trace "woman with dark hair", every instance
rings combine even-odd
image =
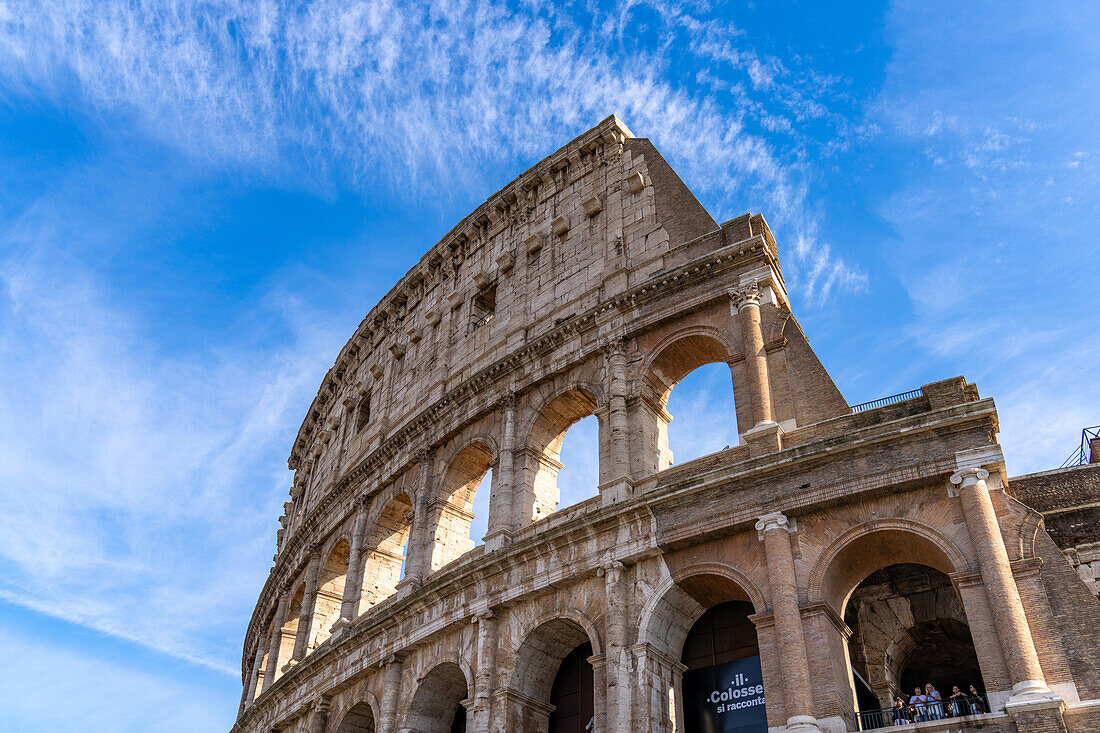
[[[969,687],[969,698],[970,714],[981,714],[986,712],[984,698],[975,686],[972,683]]]
[[[895,725],[910,724],[910,713],[904,699],[900,696],[895,695],[892,708],[893,714],[893,721]]]

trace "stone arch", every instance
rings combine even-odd
[[[660,471],[672,465],[673,455],[670,449],[668,429],[673,417],[667,410],[669,398],[675,386],[693,371],[708,364],[723,363],[730,368],[730,388],[732,393],[734,375],[730,360],[734,352],[728,333],[709,326],[692,326],[674,331],[659,342],[644,359],[639,382],[640,402],[646,412],[644,426],[646,452],[645,465],[650,470]],[[734,394],[735,423],[741,418],[742,407]]]
[[[465,715],[465,709],[462,704],[469,696],[472,680],[462,665],[452,661],[445,661],[437,664],[425,675],[421,678],[410,702],[405,715],[405,728],[416,733],[450,733],[456,714]]]
[[[339,720],[333,733],[376,733],[376,727],[378,718],[377,711],[377,702],[372,695],[367,699],[360,699],[351,704],[347,711],[342,714],[333,715],[330,717]]]
[[[441,478],[435,498],[429,503],[428,510],[430,514],[429,524],[432,532],[430,570],[436,570],[471,550],[476,544],[470,535],[471,522],[474,518],[473,507],[476,492],[482,480],[492,467],[496,454],[492,445],[484,440],[471,439],[455,452]]]
[[[350,555],[350,544],[348,540],[341,537],[334,542],[319,573],[310,632],[310,650],[321,644],[329,638],[333,624],[339,619],[343,595],[347,579]]]
[[[824,600],[842,617],[845,605],[853,589],[873,571],[894,564],[911,563],[929,566],[948,575],[967,568],[969,564],[964,554],[950,539],[934,528],[916,521],[897,518],[870,521],[851,527],[830,543],[821,554],[811,573],[808,587],[809,599]]]
[[[586,380],[575,380],[546,397],[525,423],[521,445],[523,461],[522,481],[518,482],[513,497],[515,515],[519,520],[517,529],[522,529],[527,523],[544,518],[555,510],[560,500],[557,477],[561,468],[560,451],[566,432],[578,421],[592,415],[597,415],[602,446],[606,420],[602,408],[604,404],[601,388]]]
[[[299,582],[292,594],[290,601],[287,606],[286,616],[282,620],[280,642],[279,646],[275,679],[279,676],[283,667],[291,660],[296,640],[304,595],[304,583]]]
[[[1016,548],[1019,558],[1026,559],[1035,557],[1035,546],[1039,533],[1043,526],[1043,518],[1041,514],[1012,498],[1005,495],[1010,504],[1021,514],[1016,534]]]
[[[406,493],[397,493],[383,503],[379,502],[364,548],[363,571],[363,580],[361,592],[361,608],[365,610],[393,594],[401,577],[403,566],[406,558],[405,551],[411,531],[412,501]]]

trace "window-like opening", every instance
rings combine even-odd
[[[347,576],[350,553],[349,543],[342,539],[335,546],[330,553],[321,571],[315,602],[311,631],[310,649],[315,648],[329,638],[333,624],[339,619]]]
[[[361,601],[361,609],[365,610],[393,594],[401,578],[406,555],[406,549],[410,534],[412,506],[407,495],[401,494],[391,500],[378,516],[367,547]]]
[[[575,648],[564,658],[559,667],[551,689],[550,702],[554,707],[549,719],[548,733],[585,733],[594,730],[594,699],[593,694],[594,682],[593,669],[588,660],[592,655],[591,643],[585,642]]]
[[[758,642],[755,626],[749,618],[754,611],[752,604],[745,601],[727,601],[710,608],[692,626],[684,643],[681,661],[687,666],[682,679],[682,692],[685,733],[708,733],[712,732],[765,733],[768,729]]]
[[[431,504],[433,535],[431,569],[435,570],[463,555],[476,545],[472,532],[475,499],[478,489],[489,475],[492,456],[490,448],[483,443],[475,443],[466,447],[455,456],[444,475],[439,499]]]
[[[693,370],[677,383],[668,396],[666,409],[673,421],[668,431],[668,449],[675,462],[681,463],[737,445],[738,438],[730,367],[723,363],[710,363]]]
[[[562,498],[562,492],[559,486],[559,474],[563,468],[562,448],[567,432],[573,436],[573,425],[594,414],[597,406],[593,396],[581,389],[572,389],[556,397],[543,407],[534,423],[528,438],[528,449],[524,454],[524,479],[519,491],[519,509],[534,522],[554,512]],[[578,466],[566,475],[571,485],[569,499],[578,499],[598,493],[599,478],[598,465],[598,425],[594,420],[578,432],[576,443]],[[579,465],[586,463],[597,468],[590,471]],[[596,459],[591,458],[595,448]],[[571,438],[571,453],[574,442]]]
[[[575,422],[565,433],[562,440],[560,452],[560,461],[562,466],[557,475],[557,485],[560,506],[570,506],[597,495],[599,491],[599,422],[594,414]]]
[[[853,632],[848,644],[861,727],[865,729],[910,722],[958,717],[988,710],[980,668],[964,609],[947,574],[921,564],[893,564],[870,574],[853,590],[844,613],[845,622]],[[972,685],[980,694],[975,696],[969,691]]]
[[[476,329],[491,322],[494,317],[496,309],[496,303],[497,289],[496,285],[492,285],[479,292],[474,298],[471,310],[472,324],[472,328]]]
[[[299,627],[299,622],[304,594],[304,585],[299,585],[292,596],[292,600],[287,608],[287,615],[281,628],[281,633],[275,678],[276,680],[281,674],[282,668],[291,660]]]
[[[370,419],[371,395],[367,394],[361,398],[356,410],[355,417],[355,425],[356,433],[360,431],[366,426]]]

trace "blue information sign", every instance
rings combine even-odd
[[[759,655],[739,660],[688,672],[683,675],[683,689],[686,733],[766,733],[767,725],[761,668]]]

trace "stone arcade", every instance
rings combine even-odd
[[[867,405],[849,406],[811,349],[789,306],[774,239],[760,214],[716,224],[646,138],[636,138],[612,116],[530,169],[475,210],[424,255],[363,321],[326,376],[294,443],[288,464],[295,473],[274,563],[246,633],[242,669],[244,692],[235,731],[326,733],[703,730],[695,700],[756,694],[756,679],[767,703],[725,705],[719,714],[757,712],[760,721],[740,730],[852,731],[877,724],[865,712],[886,705],[905,683],[959,679],[987,692],[987,713],[914,725],[931,731],[983,726],[992,731],[1100,731],[1100,604],[1046,530],[1043,516],[1060,512],[1057,500],[1034,511],[1014,495],[1017,484],[1042,500],[1047,474],[1010,480],[1000,447],[995,404],[960,377]],[[729,365],[739,445],[676,466],[668,448],[670,391],[693,369],[712,362]],[[599,423],[599,496],[559,510],[557,485],[562,437],[573,423],[594,413]],[[1095,465],[1059,477],[1082,508],[1100,499]],[[491,470],[488,533],[480,545],[469,538],[474,493]]]

